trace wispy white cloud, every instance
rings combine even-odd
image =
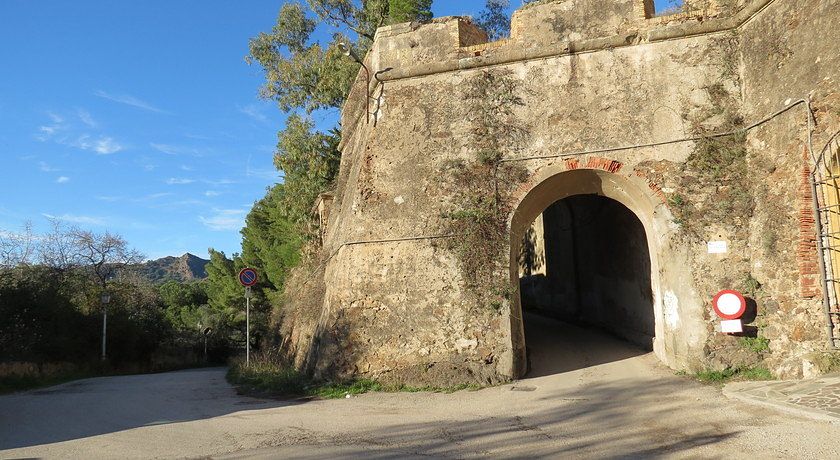
[[[214,209],[212,215],[208,217],[203,216],[199,216],[200,222],[212,231],[237,231],[243,227],[245,223],[245,219],[246,211],[242,209]]]
[[[110,136],[100,134],[94,135],[82,132],[75,126],[65,122],[65,118],[53,112],[46,112],[53,124],[38,126],[38,134],[34,137],[42,142],[52,141],[58,144],[91,151],[101,155],[113,154],[126,148]],[[88,112],[78,108],[77,114],[80,120],[90,128],[94,128],[98,125]]]
[[[70,178],[66,176],[61,176],[56,179],[56,183],[61,184],[62,184],[66,183],[70,181]]]
[[[173,193],[169,192],[157,192],[159,193],[148,194],[141,198],[143,200],[147,200],[145,201],[159,199],[165,197],[174,195]]]
[[[189,207],[206,206],[209,204],[204,201],[196,199],[184,199],[186,200],[181,200],[164,203],[163,207],[171,208],[182,207]]]
[[[209,191],[205,191],[204,194],[207,197],[215,197],[221,195],[221,192],[216,191],[212,190],[207,190]]]
[[[140,156],[135,158],[134,163],[140,168],[147,172],[150,172],[155,170],[160,166],[155,162],[153,157],[145,155]]]
[[[90,113],[83,109],[77,109],[77,114],[80,120],[86,125],[91,128],[97,128],[99,125],[93,118]]]
[[[47,162],[43,161],[39,161],[39,169],[43,172],[55,172],[59,171],[59,169],[51,166]]]
[[[131,95],[125,94],[112,94],[98,89],[93,95],[122,104],[148,111],[159,113],[170,113],[149,103]]]
[[[166,144],[150,143],[150,146],[156,150],[169,155],[175,155],[179,154],[180,150],[178,147]]]
[[[204,157],[206,152],[201,149],[191,147],[168,144],[160,143],[149,143],[150,147],[162,153],[169,155],[187,155],[197,157]]]
[[[81,215],[65,214],[59,216],[45,213],[41,214],[48,219],[53,219],[78,224],[98,226],[104,226],[107,224],[105,219],[97,217]]]
[[[40,132],[46,136],[50,136],[54,135],[59,128],[58,126],[40,126],[39,128],[39,132]]]
[[[169,196],[174,196],[176,193],[166,192],[158,192],[135,197],[133,197],[122,195],[99,195],[95,197],[97,200],[107,202],[117,202],[126,201],[134,203],[150,203]]]
[[[203,180],[204,183],[215,186],[226,185],[236,184],[237,182],[233,180],[225,178],[221,178],[223,179],[213,180],[207,179]]]
[[[89,135],[85,134],[77,139],[73,144],[74,146],[84,150],[91,150],[101,155],[112,154],[124,150],[123,146],[110,137],[102,136],[96,139],[92,139]]]
[[[125,198],[122,196],[96,196],[95,198],[98,200],[108,202],[117,202],[122,200]]]
[[[238,107],[239,112],[244,114],[253,119],[261,123],[269,123],[269,119],[262,111],[261,107],[256,104],[250,104],[243,107]]]
[[[38,133],[35,137],[41,142],[45,142],[49,140],[58,133],[67,129],[67,126],[63,117],[53,112],[50,111],[46,113],[52,123],[44,125],[38,127]]]
[[[194,179],[182,178],[170,178],[165,181],[169,185],[184,185],[194,183],[195,181]]]

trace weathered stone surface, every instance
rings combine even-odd
[[[393,67],[368,87],[361,73],[342,114],[342,166],[324,240],[326,294],[311,344],[317,344],[315,369],[323,374],[360,375],[416,383],[494,382],[520,376],[525,370],[525,347],[519,299],[519,244],[532,221],[551,203],[575,194],[597,194],[616,200],[635,213],[644,227],[650,254],[655,334],[653,349],[662,361],[675,369],[751,366],[758,362],[733,344],[718,348],[710,298],[723,287],[751,290],[759,309],[752,326],[770,340],[768,362],[773,371],[784,376],[802,376],[806,354],[823,349],[826,341],[815,252],[808,249],[807,192],[803,186],[803,163],[807,168],[807,119],[803,104],[772,114],[810,95],[816,115],[815,146],[840,128],[840,47],[832,38],[840,18],[840,0],[761,0],[737,3],[738,8],[647,19],[643,1],[569,0],[533,6],[516,14],[512,39],[491,44],[464,18],[443,18],[428,24],[404,24],[380,30],[367,60],[373,72]],[[507,285],[513,294],[491,307],[466,287],[472,277],[448,242],[459,237],[448,218],[474,190],[451,172],[476,163],[483,127],[471,89],[486,72],[508,80],[518,103],[509,105],[515,139],[499,140],[505,162],[520,169],[525,179],[516,179],[506,220],[509,237],[498,264],[511,270],[499,274],[496,285]],[[732,148],[742,149],[747,174],[735,184],[695,166],[705,148],[696,136],[764,120]],[[683,222],[685,202],[697,210],[732,210],[724,221],[700,212]],[[708,254],[707,241],[727,241],[727,254]],[[374,97],[369,124],[363,108],[366,89]],[[738,193],[750,195],[741,208],[732,204]],[[312,351],[301,343],[298,354]]]

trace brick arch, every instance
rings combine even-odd
[[[567,158],[549,163],[536,169],[529,176],[513,193],[512,200],[515,204],[514,208],[518,207],[526,195],[548,176],[545,171],[549,170],[551,175],[569,171],[586,169],[602,171],[622,176],[632,183],[642,186],[649,191],[648,195],[654,200],[667,206],[667,198],[659,185],[651,181],[642,171],[634,170],[630,173],[624,173],[625,167],[624,163],[614,159],[597,156],[590,156],[586,157],[579,157]]]

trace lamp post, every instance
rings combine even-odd
[[[364,68],[366,75],[365,99],[366,101],[366,123],[369,123],[370,119],[370,98],[369,89],[371,76],[368,68],[362,60],[349,44],[341,42],[338,45],[339,50],[346,56],[350,57]]]
[[[205,327],[202,332],[204,339],[204,358],[205,364],[208,360],[207,349],[207,343],[208,337],[212,331],[212,328],[209,327]]]
[[[101,360],[104,361],[106,360],[106,354],[107,332],[107,305],[110,301],[110,296],[104,289],[100,299],[101,301],[103,316],[102,336],[101,351]]]

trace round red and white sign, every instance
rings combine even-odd
[[[720,317],[727,320],[732,320],[740,318],[746,312],[746,301],[744,297],[740,292],[733,290],[722,290],[714,296],[713,303],[713,308],[716,314]]]

